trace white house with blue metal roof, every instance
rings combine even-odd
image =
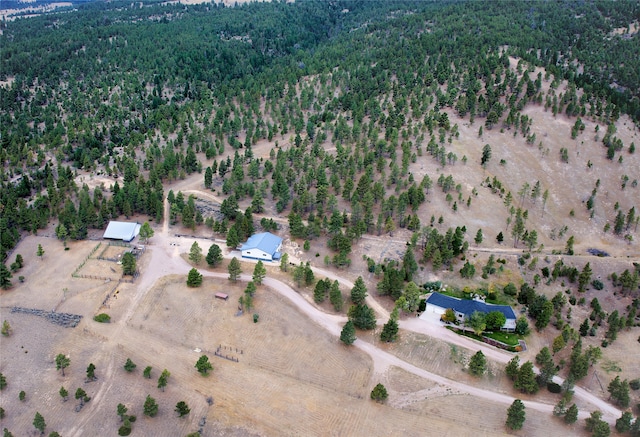
[[[282,238],[268,232],[253,234],[241,247],[242,258],[247,258],[271,261],[280,259],[282,246]]]
[[[502,305],[488,304],[482,301],[455,298],[434,292],[427,298],[426,303],[425,313],[441,315],[448,309],[452,309],[454,312],[458,321],[461,322],[468,318],[476,311],[487,314],[494,311],[499,311],[505,315],[506,320],[501,330],[511,332],[515,330],[516,324],[516,314],[510,306]]]

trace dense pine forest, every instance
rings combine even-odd
[[[640,122],[640,43],[636,25],[640,20],[640,2],[578,1],[549,2],[303,1],[291,3],[278,1],[226,7],[212,3],[188,6],[161,2],[96,2],[53,13],[1,23],[0,117],[1,167],[0,213],[1,253],[3,261],[22,235],[53,225],[59,238],[85,239],[90,229],[102,229],[110,219],[142,213],[161,222],[165,196],[171,201],[172,220],[188,227],[208,226],[233,244],[244,240],[255,228],[253,215],[265,212],[288,217],[291,237],[305,239],[327,235],[335,266],[348,266],[351,243],[365,234],[380,234],[404,227],[414,232],[420,259],[444,266],[465,250],[463,222],[441,232],[417,211],[437,190],[454,210],[471,207],[477,189],[467,193],[447,170],[468,160],[447,148],[459,135],[459,126],[449,120],[448,110],[481,129],[507,130],[537,145],[525,107],[533,104],[576,121],[572,135],[580,135],[585,118],[610,127],[601,133],[602,156],[622,162],[622,153],[633,153],[636,145],[622,144],[613,124],[623,115]],[[501,195],[511,210],[513,246],[537,247],[536,229],[527,229],[527,211],[521,207],[525,198],[547,202],[545,189],[532,183],[513,195],[495,177],[486,184]],[[201,172],[205,186],[224,195],[220,216],[208,217],[180,193],[166,192],[162,185]],[[636,204],[631,200],[607,218],[615,235],[631,237],[637,227]],[[415,178],[409,167],[427,154],[440,165],[441,173]],[[77,172],[114,177],[114,186],[90,188],[76,181]],[[276,141],[269,157],[254,157],[252,147],[262,140]],[[490,146],[483,150],[482,166],[492,157]],[[528,74],[540,66],[545,70],[534,79]],[[509,68],[510,59],[518,59],[517,71]],[[277,225],[264,219],[260,225],[266,229]],[[566,91],[557,88],[565,80],[568,84]]]

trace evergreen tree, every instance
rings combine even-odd
[[[507,411],[507,415],[506,426],[513,430],[517,430],[521,429],[525,421],[525,407],[520,399],[515,399],[514,401]]]
[[[151,379],[151,374],[152,368],[151,366],[147,366],[143,371],[143,376],[148,379]]]
[[[486,371],[487,367],[487,363],[486,358],[482,351],[477,351],[471,358],[469,364],[469,370],[472,375],[477,376],[482,376]]]
[[[190,261],[197,265],[201,262],[202,258],[202,250],[198,244],[195,240],[190,249],[189,258]]]
[[[188,414],[190,413],[190,409],[187,404],[183,401],[179,401],[176,405],[175,410],[173,411],[177,412],[179,417],[183,417]]]
[[[353,344],[356,339],[356,333],[354,325],[352,321],[348,320],[344,326],[341,332],[340,339],[344,344],[349,345]]]
[[[376,402],[383,403],[388,397],[388,393],[384,385],[380,383],[378,383],[374,388],[371,393],[371,399],[375,400]]]
[[[625,433],[631,430],[633,418],[633,414],[627,411],[622,413],[621,417],[616,420],[615,426],[616,430],[620,433]]]
[[[131,372],[137,367],[135,363],[129,358],[127,358],[125,365],[124,363],[124,368],[127,372]]]
[[[572,424],[576,422],[578,418],[579,410],[576,404],[574,402],[567,410],[565,414],[564,419],[565,423],[570,424]]]
[[[545,346],[535,357],[536,363],[540,369],[539,380],[542,386],[551,381],[557,372],[556,367],[549,349]]]
[[[374,329],[376,325],[376,320],[374,311],[365,304],[355,305],[351,306],[348,312],[348,318],[353,321],[354,326],[359,329],[368,330]]]
[[[329,293],[329,297],[330,301],[333,306],[335,311],[341,311],[343,307],[343,299],[342,294],[340,290],[338,281],[336,279],[332,284]]]
[[[45,253],[45,251],[42,246],[41,244],[38,244],[37,252],[36,253],[39,258],[42,259]]]
[[[165,386],[166,387],[170,373],[167,369],[164,369],[159,377],[157,387],[161,389],[164,393]]]
[[[539,387],[536,380],[536,376],[533,370],[533,363],[527,360],[520,368],[516,379],[514,383],[514,388],[518,389],[524,393],[532,394],[537,392]]]
[[[90,363],[87,368],[86,371],[87,379],[90,380],[96,380],[95,373],[96,366],[92,363]]]
[[[64,369],[70,365],[70,359],[66,356],[63,354],[58,354],[56,357],[55,361],[57,370],[61,370],[62,374],[62,376],[65,376]]]
[[[586,291],[586,286],[590,283],[592,274],[592,271],[590,267],[590,263],[585,264],[585,265],[578,278],[578,292],[582,292]]]
[[[229,280],[233,281],[231,282],[236,282],[239,278],[242,271],[241,266],[239,260],[235,257],[233,257],[228,266]]]
[[[203,276],[199,273],[197,269],[193,268],[189,271],[187,279],[187,286],[192,287],[198,287],[202,285],[203,280]]]
[[[326,298],[327,290],[326,284],[324,280],[319,280],[316,284],[314,290],[314,302],[318,303],[322,303],[325,299]]]
[[[392,312],[388,321],[383,327],[381,334],[381,340],[385,342],[394,342],[397,338],[399,329],[397,320],[398,316],[398,310],[396,306]]]
[[[128,410],[126,406],[124,404],[120,403],[117,406],[117,415],[121,418],[121,422],[124,421],[125,416]]]
[[[144,403],[143,409],[144,415],[148,416],[149,417],[153,417],[157,415],[159,408],[158,404],[157,404],[156,400],[149,395],[147,395],[147,396]]]
[[[137,262],[135,256],[130,252],[126,252],[122,257],[122,262],[121,260],[124,275],[135,275],[137,268]]]
[[[44,434],[44,431],[46,427],[46,423],[44,418],[43,417],[39,412],[36,412],[33,422],[32,422],[34,427],[42,434]]]
[[[263,280],[266,276],[267,271],[264,265],[261,260],[258,260],[254,269],[252,278],[254,283],[257,285],[261,285]]]
[[[64,388],[66,387],[62,386],[59,391],[59,393],[62,398],[64,402],[66,402],[68,398],[68,391]]]
[[[12,282],[9,280],[13,277],[10,271],[6,266],[4,263],[0,263],[0,287],[5,290],[6,290],[12,287]]]
[[[209,249],[206,257],[206,261],[208,265],[212,267],[216,267],[223,259],[221,248],[216,244],[212,244]]]
[[[351,300],[354,305],[360,305],[364,303],[367,295],[367,289],[362,277],[360,275],[356,280],[353,287],[351,291]]]
[[[213,369],[213,367],[209,361],[209,359],[207,355],[202,355],[198,360],[195,365],[196,368],[201,375],[206,376],[207,376],[209,371]]]
[[[517,378],[520,366],[519,361],[519,356],[515,355],[508,363],[505,369],[506,374],[511,380],[515,381]]]

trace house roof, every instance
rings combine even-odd
[[[110,221],[103,235],[103,238],[108,239],[114,239],[118,240],[131,241],[138,235],[141,225],[135,222],[126,222]]]
[[[506,318],[515,320],[516,316],[513,310],[510,306],[489,304],[479,301],[455,298],[435,292],[427,299],[427,303],[438,306],[442,308],[450,308],[457,312],[470,316],[475,311],[486,313],[494,311],[499,311],[504,314]]]
[[[272,255],[277,251],[282,242],[282,238],[268,232],[251,235],[247,242],[242,245],[241,250],[243,251],[245,250],[258,249]]]

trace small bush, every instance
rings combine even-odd
[[[548,382],[547,384],[547,388],[549,392],[554,393],[561,393],[562,389],[562,388],[559,384],[552,382]]]
[[[595,290],[600,290],[604,289],[604,285],[602,281],[596,279],[591,282],[591,284]]]
[[[634,379],[629,382],[629,385],[631,389],[636,390],[640,389],[640,379]]]
[[[253,315],[253,321],[254,323],[258,323],[259,319],[259,315],[256,313],[254,314]]]
[[[101,323],[110,323],[111,318],[110,317],[109,315],[105,313],[102,313],[95,316],[94,317],[94,321]]]

